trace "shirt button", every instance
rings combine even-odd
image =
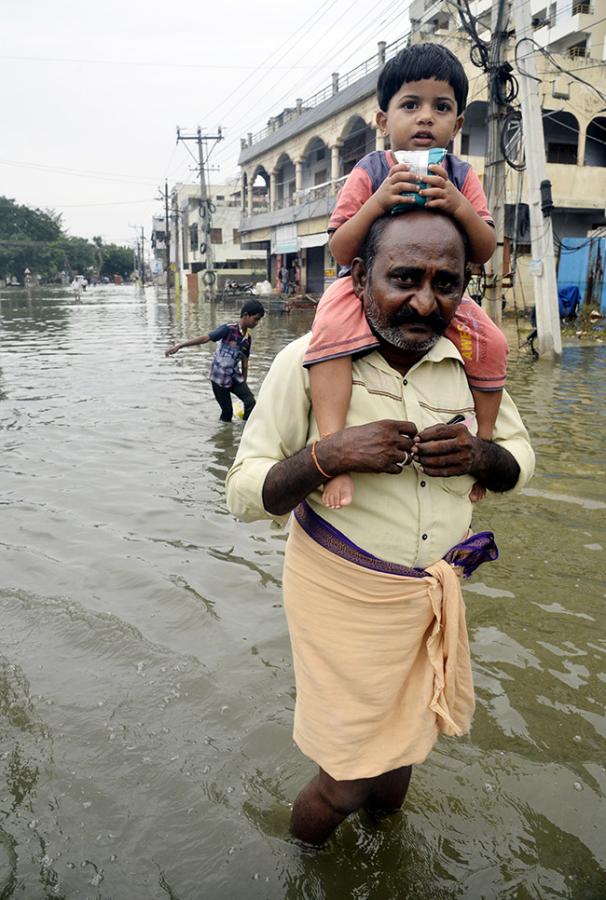
[[[427,540],[428,536],[425,532],[423,535],[422,533],[422,540]]]
[[[408,381],[405,377],[403,380],[403,385],[405,385],[405,387],[408,383]]]
[[[421,487],[425,487],[426,486],[426,482],[425,481],[421,481],[420,484]]]

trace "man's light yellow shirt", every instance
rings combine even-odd
[[[468,535],[473,507],[468,498],[474,480],[468,476],[445,478],[429,477],[412,464],[396,475],[352,473],[356,493],[352,506],[333,511],[322,506],[320,489],[308,496],[309,506],[358,546],[380,558],[413,567],[424,567],[442,558],[449,549]],[[277,356],[260,390],[257,404],[245,428],[235,461],[226,479],[227,505],[233,514],[244,522],[267,518],[286,524],[288,516],[277,519],[265,510],[262,499],[263,483],[274,463],[290,457],[320,437],[311,407],[309,376],[301,364],[310,338],[307,334],[284,348]],[[356,426],[383,419],[412,421],[420,431],[429,426],[446,422],[455,415],[474,416],[474,406],[460,355],[449,339],[443,338],[404,376],[392,369],[378,350],[354,362],[352,396],[346,426]],[[513,455],[520,467],[518,482],[508,496],[524,488],[534,472],[534,455],[525,426],[510,396],[504,393],[493,438]]]

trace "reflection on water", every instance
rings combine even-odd
[[[560,366],[512,355],[510,384],[538,450],[538,474],[523,495],[490,500],[478,509],[475,525],[496,530],[502,558],[479,574],[466,591],[478,704],[472,735],[460,741],[443,739],[426,764],[416,769],[404,814],[380,825],[355,816],[324,851],[306,853],[285,838],[291,802],[314,769],[292,745],[293,675],[279,588],[285,536],[263,523],[235,524],[224,505],[223,484],[243,424],[223,426],[208,383],[209,347],[187,350],[166,361],[162,351],[177,340],[199,334],[237,316],[237,304],[166,302],[151,291],[109,287],[87,290],[78,303],[70,292],[0,294],[1,569],[0,726],[0,897],[213,900],[217,898],[373,898],[602,898],[606,876],[604,845],[604,608],[606,349],[567,347]],[[309,328],[310,313],[270,313],[254,332],[250,382],[256,391],[277,349]]]

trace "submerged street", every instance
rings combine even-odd
[[[1,519],[0,761],[3,785],[0,827],[0,895],[4,898],[111,898],[115,900],[211,900],[392,898],[596,898],[603,896],[606,868],[603,836],[605,705],[604,635],[606,531],[606,345],[568,346],[556,366],[518,352],[512,326],[508,386],[530,431],[537,455],[537,475],[522,495],[491,497],[477,508],[474,527],[494,529],[501,559],[482,568],[465,588],[478,709],[470,737],[441,740],[425,764],[415,769],[404,813],[380,825],[355,816],[322,852],[304,852],[286,836],[291,802],[315,769],[291,743],[294,680],[279,586],[285,534],[264,523],[238,524],[226,510],[223,486],[243,425],[222,425],[208,380],[210,347],[189,349],[165,360],[164,349],[238,317],[239,302],[168,302],[150,288],[99,286],[76,298],[69,290],[0,293]],[[271,310],[254,332],[249,381],[255,395],[274,356],[287,342],[308,330],[313,312]]]

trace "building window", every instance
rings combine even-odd
[[[222,233],[222,228],[211,228],[210,233],[210,237],[211,243],[216,244],[220,244],[223,242]]]
[[[198,248],[198,228],[197,224],[192,224],[189,229],[190,243],[190,249],[192,252],[196,252]]]
[[[584,2],[573,2],[573,15],[584,14],[588,15],[593,12],[590,3]]]
[[[323,184],[328,181],[328,177],[327,170],[325,169],[315,173],[314,178],[314,184],[316,185]]]
[[[577,159],[577,148],[576,144],[568,144],[549,142],[547,148],[547,162],[572,165],[576,165]]]
[[[223,195],[216,195],[215,199],[218,201],[223,201],[225,200],[225,196]]]
[[[470,137],[469,133],[461,133],[461,155],[469,155]]]
[[[239,245],[240,243],[240,233],[238,229],[233,229],[232,238],[232,242],[235,244]]]
[[[587,57],[587,45],[585,40],[576,44],[572,46],[568,49],[568,56],[572,58]]]

